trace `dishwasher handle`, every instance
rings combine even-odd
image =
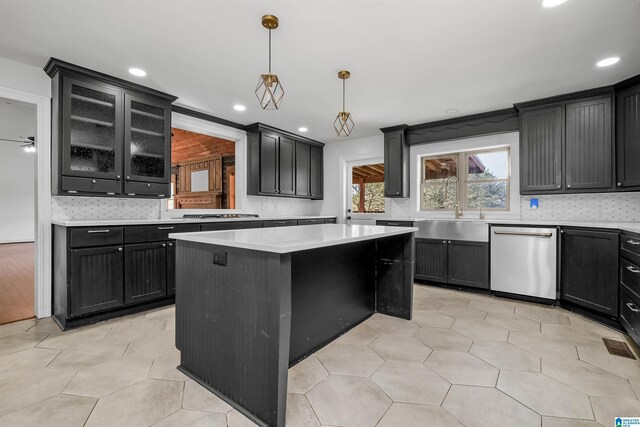
[[[550,232],[520,232],[502,231],[498,231],[494,230],[494,234],[496,235],[500,235],[523,236],[536,237],[547,238],[551,238],[554,234]]]

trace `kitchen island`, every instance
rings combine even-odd
[[[407,319],[411,318],[415,228],[325,224],[293,227],[171,234],[177,241],[176,269],[176,346],[181,352],[180,370],[229,403],[260,426],[285,426],[288,368],[377,312]]]

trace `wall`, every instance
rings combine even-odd
[[[4,87],[22,91],[32,94],[51,97],[51,83],[50,79],[44,72],[42,68],[45,64],[43,62],[42,67],[37,67],[14,61],[0,56],[0,87]]]
[[[0,141],[0,202],[0,243],[21,242],[34,242],[35,226],[36,154],[23,151],[20,143],[4,141]],[[36,111],[35,106],[7,100],[0,98],[0,138],[13,139],[20,139],[20,136],[35,136],[36,124]]]

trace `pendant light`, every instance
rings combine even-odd
[[[262,25],[269,30],[269,70],[267,74],[261,74],[256,88],[255,93],[261,105],[262,109],[278,109],[284,94],[284,89],[277,75],[271,73],[271,31],[277,28],[279,24],[279,21],[277,17],[273,15],[264,15],[262,18]]]
[[[351,117],[350,113],[345,111],[345,82],[350,76],[350,72],[345,70],[338,71],[338,77],[342,80],[343,86],[343,106],[342,111],[338,113],[336,118],[333,124],[338,136],[348,137],[351,133],[354,127],[354,123]]]

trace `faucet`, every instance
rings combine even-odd
[[[463,216],[463,212],[461,207],[460,207],[458,203],[457,202],[454,206],[455,212],[455,218],[458,219],[462,217]]]
[[[480,220],[484,220],[485,218],[485,214],[482,209],[483,208],[480,208],[479,217]]]

